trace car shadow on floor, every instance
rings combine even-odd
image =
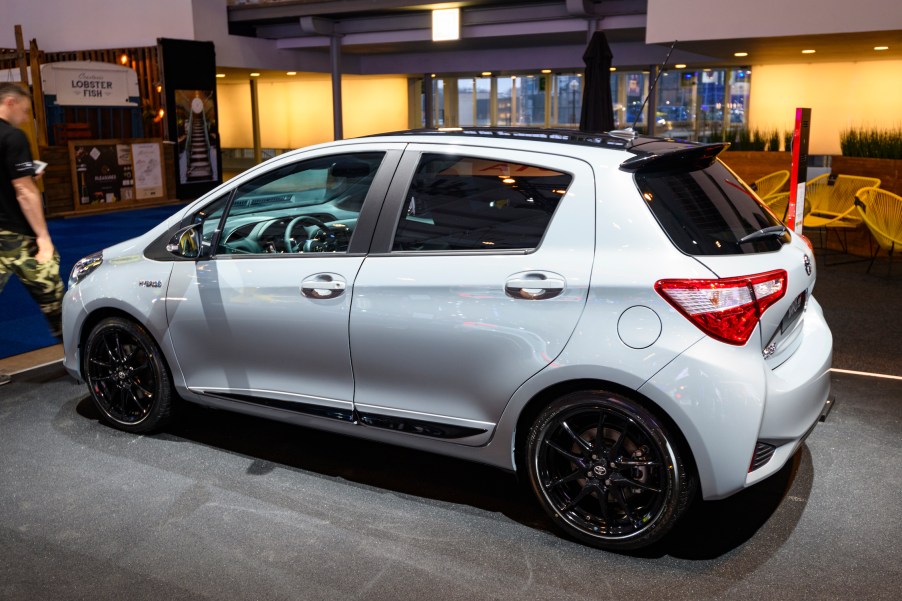
[[[555,531],[551,521],[542,510],[525,483],[519,481],[516,475],[488,466],[430,453],[230,412],[211,409],[183,402],[175,419],[163,432],[152,435],[157,439],[198,444],[249,457],[251,461],[246,474],[265,475],[277,468],[298,470],[344,481],[353,485],[497,513],[528,527],[549,532]],[[795,498],[807,498],[813,479],[810,454],[804,445],[788,464],[770,478],[725,500],[715,501],[696,500],[671,533],[657,544],[629,555],[651,558],[667,556],[693,560],[713,559],[733,551],[751,539],[777,512],[792,487]],[[84,418],[99,421],[100,416],[89,397],[77,403],[76,411]],[[805,505],[789,521],[780,531],[788,538]]]

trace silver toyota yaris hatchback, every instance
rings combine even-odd
[[[697,488],[704,499],[724,498],[775,473],[789,460],[818,420],[830,396],[831,334],[812,292],[815,282],[813,253],[806,240],[787,229],[717,157],[726,144],[703,145],[640,137],[628,132],[583,134],[571,131],[484,129],[406,132],[323,144],[278,156],[223,184],[144,235],[80,260],[73,270],[64,305],[65,366],[86,384],[105,422],[124,431],[147,432],[163,427],[180,399],[462,458],[520,472],[560,530],[580,541],[606,549],[636,549],[658,540],[674,526]]]

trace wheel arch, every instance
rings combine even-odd
[[[675,439],[684,462],[690,471],[690,480],[697,481],[697,468],[691,448],[686,437],[677,424],[663,408],[651,399],[636,390],[609,380],[588,378],[582,378],[555,383],[534,394],[525,404],[517,417],[514,435],[512,440],[514,465],[518,478],[522,478],[524,474],[526,439],[532,425],[541,412],[556,399],[571,393],[581,391],[602,391],[615,393],[625,397],[639,404],[661,421],[666,429]]]
[[[87,340],[95,326],[106,318],[115,317],[120,317],[133,322],[142,328],[161,351],[162,358],[164,359],[164,364],[171,374],[172,370],[170,365],[169,359],[162,350],[164,347],[151,330],[144,325],[139,317],[127,311],[117,307],[102,307],[93,311],[87,315],[81,325],[78,341],[79,354],[81,358],[79,362],[78,368],[82,378],[85,378],[84,367],[84,351]]]

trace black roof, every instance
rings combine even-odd
[[[615,130],[611,132],[586,132],[569,129],[562,129],[483,127],[466,127],[464,128],[417,129],[394,132],[378,135],[383,136],[423,135],[454,136],[505,139],[517,139],[622,149],[637,155],[621,163],[621,169],[632,172],[664,171],[673,169],[702,168],[712,163],[718,154],[728,147],[730,143],[718,143],[706,144],[640,135],[632,130]]]

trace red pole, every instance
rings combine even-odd
[[[808,146],[811,116],[811,108],[797,108],[796,112],[794,132],[792,140],[792,162],[789,197],[786,226],[800,235],[802,232],[804,213],[805,184],[807,176]]]

